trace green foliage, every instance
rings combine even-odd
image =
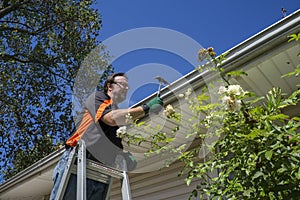
[[[2,173],[6,174],[5,179],[23,169],[55,149],[52,145],[56,145],[64,141],[70,135],[73,128],[71,97],[75,77],[85,57],[98,45],[97,38],[101,25],[101,19],[97,11],[91,7],[93,0],[37,0],[11,1],[3,0],[0,5],[0,84],[1,88],[0,95],[0,142],[1,153],[0,158]],[[39,148],[43,147],[43,151]]]
[[[300,192],[299,186],[300,182],[300,166],[299,143],[300,135],[298,131],[299,125],[299,117],[291,117],[283,113],[281,109],[291,106],[295,106],[299,101],[299,96],[300,90],[294,91],[290,96],[286,97],[282,92],[280,88],[273,88],[264,98],[258,97],[254,98],[253,93],[232,96],[228,91],[231,86],[230,83],[225,89],[223,93],[229,96],[219,105],[211,107],[204,105],[197,106],[207,114],[206,118],[196,126],[203,126],[207,128],[207,132],[198,132],[198,138],[215,138],[208,143],[203,143],[199,147],[186,152],[178,158],[186,164],[182,172],[187,172],[187,176],[186,181],[188,185],[196,178],[202,181],[191,194],[191,198],[200,196],[200,198],[207,197],[211,199],[221,199],[225,197],[227,199],[297,199]],[[220,70],[223,79],[227,79],[226,83],[229,83],[228,79],[234,76],[246,75],[245,73],[238,71],[226,73],[226,77]],[[201,149],[207,149],[210,153],[203,161],[199,161],[197,158]],[[241,106],[239,109],[231,109],[227,104],[236,105],[240,98]],[[293,72],[288,75],[297,75],[297,69]],[[291,36],[293,40],[298,40],[296,36]]]
[[[285,99],[279,88],[274,88],[266,96],[267,101],[258,106],[252,106],[252,102],[244,100],[244,105],[240,111],[234,111],[224,110],[224,105],[220,104],[219,106],[212,109],[207,109],[208,117],[201,123],[205,126],[210,127],[217,127],[207,132],[199,133],[199,137],[206,137],[213,135],[218,138],[210,143],[204,144],[200,147],[187,152],[179,158],[185,163],[185,171],[189,172],[186,180],[188,185],[195,178],[201,178],[201,185],[198,186],[197,193],[201,196],[207,195],[213,199],[219,199],[223,197],[230,199],[289,199],[296,198],[300,191],[299,186],[300,181],[299,176],[300,168],[299,142],[300,136],[296,129],[300,126],[298,118],[291,118],[281,112],[281,108],[294,105],[300,100],[296,97],[300,93],[299,89]],[[203,162],[196,161],[192,158],[196,158],[200,149],[205,147],[214,153],[208,159]]]
[[[179,118],[180,123],[173,134],[184,126],[189,128],[188,137],[194,136],[199,145],[184,151],[179,150],[179,160],[183,162],[184,166],[180,174],[186,176],[186,184],[189,185],[198,180],[198,184],[191,194],[190,199],[196,197],[202,199],[283,199],[298,199],[300,192],[300,135],[299,131],[300,123],[300,117],[292,117],[284,113],[282,109],[297,105],[300,100],[300,88],[288,96],[282,92],[280,88],[272,88],[264,97],[258,97],[252,92],[245,91],[238,85],[230,85],[230,79],[234,77],[248,75],[241,71],[225,72],[221,67],[221,63],[225,58],[224,54],[219,61],[216,57],[212,57],[211,63],[205,63],[197,70],[205,69],[219,72],[223,81],[228,84],[219,88],[220,101],[216,103],[209,103],[209,96],[205,87],[199,95],[194,98],[190,97],[187,98],[190,110],[195,115],[190,119],[186,120],[189,126]],[[145,143],[151,141],[155,143],[163,144],[167,141],[172,141],[172,138],[161,137],[161,133],[151,129],[149,138],[142,137]],[[213,49],[209,50],[201,49],[197,54],[200,61],[207,60]],[[291,38],[297,42],[299,36],[292,35]],[[152,145],[149,152],[155,152]],[[289,75],[298,75],[296,71]],[[142,140],[137,139],[136,145]],[[172,135],[165,132],[163,135]],[[204,119],[198,118],[204,115]]]
[[[298,64],[294,71],[293,71],[282,76],[283,77],[287,77],[294,76],[298,77],[300,73],[300,64]],[[294,34],[287,36],[291,39],[288,40],[288,42],[297,41],[300,39],[300,33],[296,34]],[[297,56],[300,58],[300,51]]]
[[[161,126],[159,125],[155,126],[147,125],[143,122],[135,122],[130,125],[131,130],[127,132],[127,131],[123,133],[120,137],[124,138],[123,139],[129,146],[133,144],[138,145],[144,145],[149,146],[149,150],[145,152],[144,156],[148,157],[153,155],[154,154],[169,153],[173,153],[181,151],[184,147],[184,145],[179,147],[175,148],[172,144],[175,138],[174,139],[175,134],[179,127],[178,126],[174,127],[172,133],[168,133],[164,132],[161,131]],[[179,117],[178,115],[174,115],[175,118]],[[170,160],[172,159],[171,157]]]
[[[298,41],[300,38],[300,33],[296,34],[292,34],[287,37],[291,39],[288,40],[288,42],[294,41]]]

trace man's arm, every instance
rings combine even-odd
[[[130,114],[131,118],[131,120],[135,121],[135,120],[139,119],[144,116],[151,110],[153,113],[158,114],[162,108],[163,104],[163,102],[161,98],[160,97],[156,97],[148,102],[148,103],[142,105],[134,108],[122,109],[113,110],[104,115],[101,119],[105,124],[112,126],[117,126],[126,125],[126,115]]]
[[[132,120],[135,120],[140,118],[144,116],[145,114],[144,109],[141,107],[143,106],[137,106],[139,107],[125,109],[121,109],[113,110],[104,115],[101,119],[104,123],[110,126],[117,126],[126,125],[126,115],[130,114],[130,115],[132,118]]]

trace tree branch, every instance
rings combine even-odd
[[[15,4],[7,6],[0,10],[0,19],[4,17],[9,14],[9,13],[14,11],[18,9],[21,6],[30,2],[30,0],[24,1],[26,0],[20,0],[20,1],[15,3]]]
[[[37,63],[43,65],[50,73],[51,74],[55,76],[59,77],[67,81],[71,81],[67,79],[66,79],[58,73],[53,72],[53,70],[52,70],[47,66],[49,66],[49,62],[43,62],[37,59],[23,59],[17,56],[18,55],[1,54],[0,53],[0,58],[1,58],[5,61],[14,60],[25,64],[32,63]]]
[[[0,26],[0,31],[11,30],[9,31],[14,31],[16,30],[20,32],[31,33],[29,34],[33,33],[29,31],[24,29],[12,27],[4,26]],[[4,21],[0,20],[0,23],[2,23],[15,24],[23,26],[29,29],[34,30],[34,29],[26,24],[18,22],[6,21]]]

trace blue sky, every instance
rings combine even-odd
[[[100,33],[100,40],[104,41],[125,31],[137,29],[145,27],[157,27],[164,28],[181,33],[194,40],[204,47],[208,47],[212,46],[218,54],[222,53],[237,45],[243,41],[259,32],[283,18],[281,8],[284,7],[287,11],[287,16],[300,8],[300,4],[299,0],[254,0],[250,1],[232,0],[225,1],[221,0],[210,1],[204,0],[131,0],[98,0],[97,7],[102,16],[103,23],[103,27]],[[173,68],[179,74],[171,75],[165,79],[170,82],[175,80],[193,70],[195,66],[187,61],[176,53],[154,48],[143,48],[145,49],[133,50],[121,56],[118,56],[112,63],[116,71],[127,71],[138,68],[140,69],[151,68],[151,63],[165,67]],[[145,84],[141,84],[132,91],[129,98],[132,104],[155,91],[157,87],[154,82],[149,81],[152,74],[147,71],[141,70],[137,77],[128,77],[131,79],[145,79]],[[131,41],[118,42],[118,49],[135,41]],[[196,59],[197,51],[191,53]],[[170,73],[162,72],[166,74],[157,74],[163,76]],[[177,44],[180,40],[174,40]],[[182,46],[178,44],[178,49]]]

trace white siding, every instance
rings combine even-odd
[[[185,176],[178,177],[178,174],[182,168],[181,163],[175,163],[169,167],[157,171],[140,174],[130,174],[130,182],[132,197],[133,200],[179,200],[188,199],[191,192],[194,189],[197,182],[195,181],[189,186],[187,186],[184,180]],[[117,181],[115,181],[110,194],[112,200],[122,200],[121,196],[120,183]]]

